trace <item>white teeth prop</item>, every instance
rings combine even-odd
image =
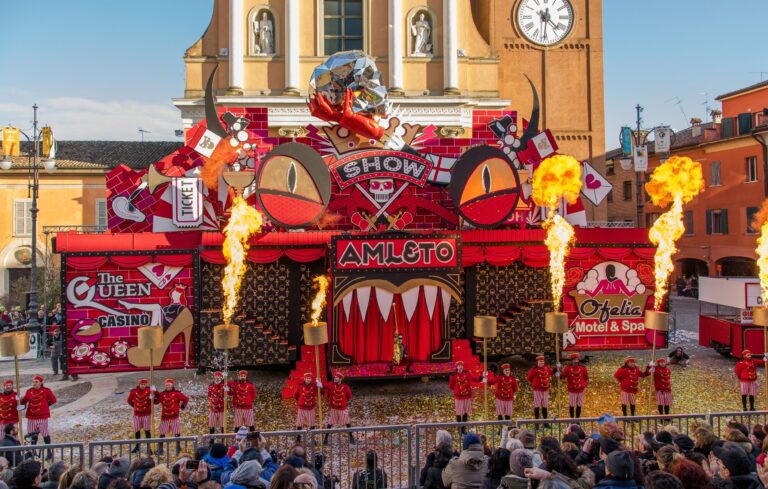
[[[403,302],[403,306],[406,316],[406,317],[409,322],[412,318],[418,303],[420,287],[414,287],[402,293],[401,296]]]
[[[384,322],[388,321],[392,309],[392,305],[394,297],[393,293],[383,288],[375,287],[376,298],[378,306]]]
[[[430,319],[432,319],[434,313],[438,291],[438,287],[433,285],[427,285],[423,286],[424,294],[428,312]]]
[[[358,302],[358,307],[361,314],[361,319],[365,320],[369,304],[371,291],[371,287],[361,287],[356,290]]]
[[[349,321],[350,308],[352,303],[353,295],[353,291],[350,291],[343,297],[342,302],[345,320]]]
[[[440,288],[442,302],[444,317],[445,321],[447,322],[449,315],[450,308],[451,298],[450,292],[443,288]]]
[[[146,217],[144,213],[136,208],[125,196],[117,196],[112,202],[112,209],[116,216],[126,220],[137,222],[141,222],[145,221]]]

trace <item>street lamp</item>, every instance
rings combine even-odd
[[[38,320],[37,281],[37,215],[38,211],[37,202],[41,162],[39,160],[39,145],[42,135],[38,130],[37,109],[36,103],[33,107],[33,132],[32,137],[20,130],[28,142],[32,143],[32,147],[28,154],[28,166],[20,168],[28,170],[28,177],[31,181],[28,186],[32,194],[32,205],[30,211],[32,222],[32,232],[31,237],[32,259],[30,273],[30,296],[28,312],[28,327],[33,329],[41,327]],[[53,153],[42,161],[42,167],[49,173],[55,171],[56,162]],[[13,165],[7,154],[0,163],[1,170],[10,170]]]

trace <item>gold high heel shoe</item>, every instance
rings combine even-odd
[[[191,339],[192,328],[194,321],[191,311],[185,307],[164,332],[163,337],[164,346],[161,352],[159,349],[153,351],[153,367],[159,367],[171,343],[179,334],[183,334],[184,338],[185,367],[189,365],[189,350]],[[149,367],[150,363],[150,359],[149,350],[143,350],[136,347],[130,347],[127,352],[127,358],[129,363],[136,367]]]

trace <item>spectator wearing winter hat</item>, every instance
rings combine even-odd
[[[236,431],[235,438],[233,444],[228,447],[227,456],[231,459],[234,455],[236,451],[237,453],[239,442],[243,441],[249,432],[246,426],[242,426]]]
[[[230,478],[230,482],[223,487],[226,489],[267,489],[268,481],[261,479],[262,465],[256,460],[248,460],[239,465],[232,474]]]
[[[754,448],[752,444],[747,437],[739,430],[734,429],[727,432],[723,438],[725,441],[734,443],[741,447],[747,455],[750,467],[750,472],[756,472],[756,460],[753,452]]]
[[[727,442],[722,445],[714,446],[711,453],[709,466],[710,470],[713,475],[713,485],[717,488],[759,489],[762,486],[755,474],[751,473],[749,459],[745,451],[737,443]]]
[[[479,489],[483,482],[486,473],[488,469],[488,457],[484,454],[480,439],[477,435],[470,433],[464,437],[463,445],[463,449],[459,456],[451,460],[443,471],[442,475],[443,483],[447,489]]]
[[[610,454],[620,449],[619,443],[614,439],[607,437],[600,437],[597,441],[599,448],[599,460],[592,464],[588,465],[588,468],[594,473],[596,482],[603,480],[606,476],[605,461]]]
[[[113,460],[106,471],[98,477],[98,489],[107,489],[107,487],[114,479],[125,479],[128,472],[130,463],[127,458],[120,457]]]
[[[432,466],[427,470],[425,479],[422,485],[424,489],[446,489],[442,481],[442,473],[445,468],[453,457],[457,456],[450,443],[442,442],[438,446],[434,453]]]
[[[240,463],[250,460],[257,460],[262,466],[262,470],[261,477],[265,480],[269,480],[279,467],[272,459],[270,454],[266,449],[266,439],[258,432],[249,432],[246,437],[238,442],[238,449],[229,461],[221,474],[221,484],[226,485],[229,481],[231,475]]]
[[[446,444],[452,447],[453,441],[450,432],[443,430],[437,430],[436,435],[435,450],[427,455],[424,467],[421,469],[420,476],[420,484],[424,487],[426,480],[428,470],[434,466],[440,446]],[[458,452],[455,452],[451,447],[451,451],[458,457]]]
[[[293,485],[294,489],[317,489],[318,487],[317,482],[315,478],[312,474],[308,473],[300,473],[293,481]]]
[[[221,484],[221,475],[224,469],[227,465],[230,459],[227,455],[227,447],[223,444],[217,443],[213,443],[206,454],[201,458],[207,463],[211,473],[211,480]]]
[[[509,473],[501,479],[501,487],[504,489],[527,489],[529,486],[529,480],[525,475],[525,469],[529,469],[533,467],[533,462],[531,454],[528,450],[523,448],[514,450],[510,455],[509,464]]]
[[[689,453],[693,451],[695,444],[693,440],[689,436],[685,435],[679,435],[674,438],[673,443],[677,448],[680,453],[687,457]]]
[[[634,469],[635,467],[629,451],[617,450],[610,453],[605,461],[605,465],[606,477],[595,485],[596,488],[611,489],[617,489],[621,488],[636,489],[637,485],[634,479]]]
[[[672,445],[673,443],[674,438],[669,432],[665,431],[662,430],[657,433],[655,437],[657,442],[658,442],[664,445]]]
[[[544,462],[540,453],[535,447],[535,435],[532,431],[525,429],[519,431],[517,438],[522,442],[524,448],[530,452],[533,462],[533,467],[538,467]]]

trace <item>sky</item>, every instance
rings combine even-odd
[[[33,102],[39,104],[39,122],[52,125],[58,139],[140,140],[139,128],[146,129],[145,140],[175,140],[174,129],[181,129],[180,114],[170,100],[183,96],[184,80],[183,52],[203,34],[210,18],[213,0],[33,0],[3,2],[3,69],[0,76],[0,124],[9,123],[25,130],[31,128]],[[761,81],[768,78],[768,57],[765,50],[765,19],[768,15],[767,0],[643,0],[603,0],[606,150],[618,146],[618,135],[621,125],[635,125],[635,104],[643,105],[643,128],[667,123],[675,129],[685,128],[690,117],[708,118],[706,106],[718,107],[715,96]]]

